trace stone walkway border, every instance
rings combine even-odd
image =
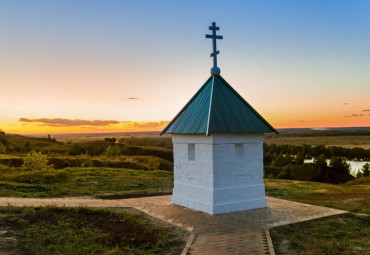
[[[72,207],[80,206],[93,207],[131,207],[190,232],[193,238],[188,240],[187,249],[186,253],[195,255],[240,254],[274,254],[273,247],[269,233],[269,229],[279,226],[334,215],[346,213],[346,211],[300,203],[276,198],[267,197],[268,207],[259,209],[216,215],[209,215],[205,213],[171,204],[171,196],[167,195],[163,196],[159,196],[136,198],[107,200],[84,197],[50,198],[14,198],[0,197],[0,206],[14,205],[15,206],[44,206],[48,205]]]

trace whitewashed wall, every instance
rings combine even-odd
[[[213,135],[209,136],[201,135],[173,135],[174,155],[174,189],[172,199],[172,203],[213,214],[217,214],[236,211],[266,207],[266,201],[263,180],[263,136],[245,135],[240,136],[234,135]],[[188,148],[188,144],[195,144],[195,159],[189,161]],[[238,150],[235,149],[235,144],[238,144]]]

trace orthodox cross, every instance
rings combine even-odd
[[[219,53],[219,51],[217,51],[216,42],[217,39],[223,39],[223,36],[217,35],[216,36],[216,31],[219,30],[219,27],[216,26],[216,22],[212,22],[212,26],[209,26],[209,30],[213,31],[212,32],[212,35],[210,35],[206,34],[206,38],[211,38],[213,43],[213,53],[210,54],[210,57],[213,57],[213,66],[214,68],[217,67],[217,56]]]

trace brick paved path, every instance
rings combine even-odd
[[[297,222],[339,214],[346,213],[346,211],[311,205],[268,197],[268,207],[266,208],[226,214],[220,215],[209,215],[205,213],[196,211],[171,204],[170,200],[170,196],[158,196],[154,197],[134,198],[129,199],[109,200],[98,199],[82,197],[58,198],[47,198],[43,199],[35,198],[0,198],[0,206],[5,206],[9,204],[17,206],[42,206],[47,205],[66,206],[70,207],[75,206],[104,207],[132,207],[159,219],[160,219],[196,234],[194,241],[190,248],[190,254],[209,254],[213,255],[222,254],[269,254],[265,233],[264,229],[268,229],[273,227]]]

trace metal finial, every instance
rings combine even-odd
[[[210,57],[213,57],[213,66],[211,69],[211,75],[220,75],[220,68],[217,67],[217,56],[219,53],[219,51],[217,51],[216,42],[217,39],[223,39],[223,36],[217,35],[216,36],[216,31],[220,28],[216,26],[216,22],[212,22],[212,26],[208,27],[210,28],[208,29],[212,31],[212,35],[210,35],[206,34],[206,38],[210,38],[212,39],[213,47],[213,53],[210,54]]]

